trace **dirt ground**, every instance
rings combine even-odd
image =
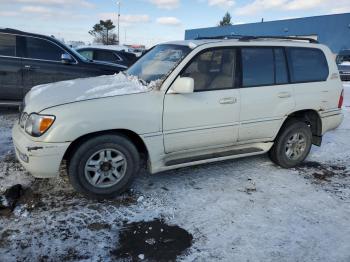
[[[131,190],[114,200],[104,201],[89,200],[74,192],[68,182],[64,169],[58,179],[33,179],[16,161],[11,141],[10,128],[18,117],[14,111],[4,110],[0,111],[0,204],[0,261],[280,261],[350,261],[350,99],[346,98],[344,107],[345,121],[339,128],[327,134],[321,147],[314,147],[306,163],[297,168],[286,170],[275,166],[265,155],[175,170],[151,176],[143,172],[136,180]],[[3,208],[5,195],[10,195],[12,208]]]

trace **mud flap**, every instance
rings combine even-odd
[[[312,144],[317,146],[321,146],[322,142],[322,136],[313,135],[312,140]]]

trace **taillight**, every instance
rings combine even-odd
[[[342,90],[339,100],[338,105],[339,110],[341,107],[342,109],[344,98],[344,90]]]

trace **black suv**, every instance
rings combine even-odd
[[[0,29],[0,105],[14,105],[19,104],[29,90],[34,86],[41,84],[86,77],[113,74],[128,68],[122,65],[115,65],[108,63],[98,62],[87,59],[58,40],[52,37],[29,33],[11,29]]]
[[[83,56],[87,58],[95,61],[112,63],[117,64],[121,64],[125,66],[129,67],[137,61],[137,58],[135,54],[124,51],[120,51],[112,49],[113,48],[103,47],[80,47],[82,48],[77,48],[76,51]]]

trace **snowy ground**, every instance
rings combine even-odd
[[[152,176],[142,174],[135,182],[132,191],[113,201],[96,201],[88,200],[76,194],[67,182],[63,171],[60,179],[36,180],[26,173],[15,160],[10,135],[11,124],[18,118],[14,112],[0,111],[0,191],[19,183],[29,188],[12,215],[0,217],[0,261],[115,261],[114,251],[119,245],[118,234],[125,223],[156,219],[164,219],[167,223],[180,226],[193,235],[193,246],[176,260],[184,261],[350,261],[350,162],[350,96],[345,103],[345,120],[342,126],[326,135],[321,148],[313,147],[308,163],[296,169],[284,170],[272,164],[266,156],[253,157],[176,170]],[[350,84],[346,88],[350,95]]]

